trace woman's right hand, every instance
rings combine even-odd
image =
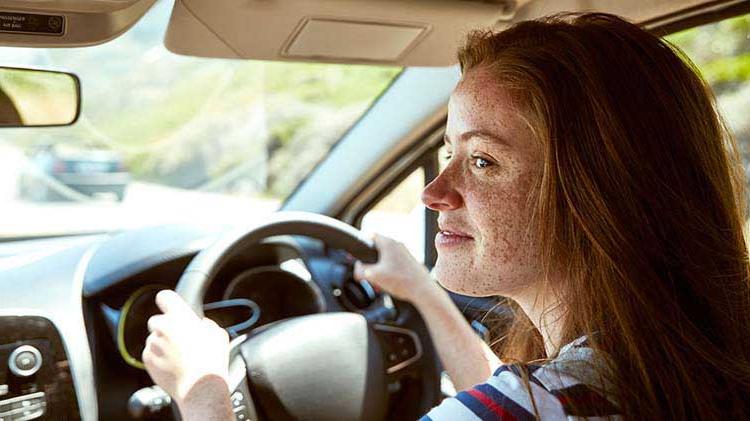
[[[437,283],[432,280],[428,271],[424,265],[416,260],[402,243],[387,237],[375,234],[373,240],[379,253],[379,261],[373,264],[365,264],[359,261],[355,262],[354,277],[358,280],[365,280],[396,298],[414,303],[421,296],[426,292],[437,287]]]
[[[147,371],[157,385],[166,391],[180,406],[184,406],[193,389],[209,379],[211,384],[217,384],[223,388],[220,392],[228,396],[229,337],[226,331],[209,319],[199,317],[178,294],[170,290],[162,290],[156,296],[156,304],[163,314],[153,315],[148,321],[149,336],[141,356]]]

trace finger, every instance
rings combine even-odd
[[[377,250],[378,249],[375,240],[376,233],[372,232],[363,232],[364,236],[369,242],[370,245]]]
[[[148,319],[147,323],[147,327],[149,332],[159,334],[163,334],[167,323],[166,316],[162,314],[159,314],[152,316]]]
[[[221,336],[222,340],[229,340],[229,334],[225,329],[220,326],[214,321],[208,318],[204,317],[202,321],[208,327],[219,335]]]
[[[377,242],[383,243],[389,241],[393,241],[391,237],[383,235],[379,233],[374,233],[373,240]]]
[[[180,318],[184,317],[188,319],[197,319],[197,315],[183,299],[175,292],[171,290],[162,290],[157,293],[156,298],[156,303],[159,308],[164,314],[168,314],[176,316]]]
[[[374,233],[371,235],[371,239],[379,250],[382,242],[382,238],[383,238],[380,234],[376,233]]]
[[[224,329],[219,326],[216,322],[211,319],[205,317],[201,320],[206,326],[212,329],[216,329],[224,331]]]
[[[147,369],[150,365],[152,361],[153,354],[148,344],[148,338],[147,340],[146,345],[143,350],[140,357],[142,362],[143,362]]]
[[[155,318],[152,322],[149,318],[150,326],[147,321],[147,326],[151,332],[157,336],[167,341],[170,341],[178,335],[184,335],[187,331],[189,335],[190,327],[193,322],[188,323],[183,319],[176,317],[174,313],[170,313],[168,314],[162,314],[151,316]]]
[[[396,241],[389,237],[378,234],[376,234],[373,240],[377,248],[381,253],[386,249],[390,248],[395,241],[396,243]]]
[[[147,337],[143,352],[142,353],[142,359],[144,362],[148,359],[151,359],[153,357],[161,357],[165,355],[165,348],[167,345],[165,341],[161,338],[156,335],[152,334]]]
[[[353,275],[356,280],[369,279],[373,274],[372,270],[371,265],[362,263],[361,261],[356,261],[354,266],[354,270]]]

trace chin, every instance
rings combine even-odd
[[[489,279],[487,274],[478,273],[471,264],[450,263],[442,261],[439,256],[433,271],[433,272],[439,284],[445,289],[458,294],[476,297],[482,297],[498,295],[497,288],[497,279]]]
[[[440,285],[447,290],[462,295],[476,297],[501,296],[513,296],[528,285],[529,276],[520,276],[517,272],[515,276],[511,270],[505,270],[497,265],[479,265],[484,268],[494,268],[491,272],[480,270],[471,262],[461,262],[447,261],[438,257],[433,273]]]

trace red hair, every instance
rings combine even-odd
[[[458,55],[463,73],[480,66],[491,71],[497,84],[518,95],[542,151],[541,178],[533,193],[533,230],[543,264],[542,287],[555,294],[563,305],[562,344],[588,334],[590,346],[608,356],[611,366],[600,372],[626,419],[750,419],[750,290],[747,252],[743,231],[745,205],[743,174],[736,145],[718,114],[712,93],[687,58],[673,46],[633,24],[607,13],[557,15],[535,21],[523,22],[501,32],[472,31]],[[530,321],[519,316],[502,343],[501,358],[528,361],[546,357],[539,334],[530,334]]]

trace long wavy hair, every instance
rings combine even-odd
[[[612,14],[563,14],[517,24],[501,32],[473,31],[457,54],[463,72],[481,66],[491,71],[496,81],[523,101],[523,111],[542,150],[541,177],[532,194],[532,230],[543,264],[541,286],[557,295],[562,307],[562,344],[588,334],[590,347],[608,356],[607,381],[625,419],[750,419],[750,292],[748,256],[743,231],[745,207],[743,172],[736,144],[718,113],[714,96],[689,59],[671,44]],[[526,317],[518,316],[510,328],[498,353],[505,360],[529,361],[555,357],[546,354],[540,337]]]

